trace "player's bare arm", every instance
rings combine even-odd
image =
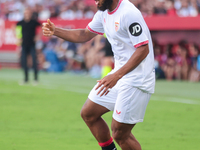
[[[133,70],[134,69],[145,59],[149,52],[148,44],[146,45],[145,45],[138,47],[134,53],[125,65],[113,74],[111,74],[107,76],[100,80],[98,80],[99,84],[96,89],[96,90],[99,89],[98,94],[102,93],[101,94],[100,96],[107,95],[109,93],[109,89],[113,87],[117,82],[120,78],[121,78],[126,74]]]
[[[67,41],[73,42],[76,43],[81,43],[86,42],[90,40],[98,34],[96,34],[91,32],[87,29],[65,29],[59,28],[54,25],[54,23],[53,23],[48,19],[46,23],[43,23],[43,28],[42,26],[43,34],[44,36],[51,37],[53,35],[54,35]]]

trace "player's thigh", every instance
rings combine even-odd
[[[116,103],[115,108],[113,113],[113,117],[116,121],[127,124],[135,124],[138,122],[142,122],[145,114],[146,108],[150,98],[151,94],[150,94],[139,89],[135,87],[128,85],[121,84],[119,87],[117,100]]]
[[[95,103],[106,108],[111,111],[115,110],[114,109],[117,97],[117,92],[116,88],[118,85],[118,83],[113,87],[107,95],[100,96],[101,94],[101,92],[98,96],[97,94],[99,89],[97,90],[95,90],[98,85],[98,82],[93,88],[89,94],[88,98]]]

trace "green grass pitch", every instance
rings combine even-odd
[[[80,111],[82,106],[87,98],[88,93],[96,82],[96,79],[92,79],[88,76],[78,75],[68,73],[58,74],[52,74],[40,73],[40,83],[36,87],[30,84],[22,86],[18,86],[18,82],[22,77],[22,72],[19,70],[14,70],[2,69],[0,72],[0,150],[100,150],[100,148],[87,127],[82,120],[80,116]],[[152,96],[147,109],[143,123],[138,123],[135,127],[132,132],[141,143],[143,150],[200,150],[200,83],[193,83],[177,81],[170,82],[162,81],[157,81],[156,86],[156,92]],[[111,112],[103,116],[110,127],[112,114]]]

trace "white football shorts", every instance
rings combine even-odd
[[[88,98],[95,103],[96,103],[108,109],[113,112],[113,118],[117,121],[121,123],[131,124],[135,124],[139,122],[143,122],[143,119],[145,114],[146,108],[151,96],[151,94],[129,85],[127,85],[119,81],[118,81],[116,85],[111,89],[109,93],[105,96],[100,97],[100,93],[98,96],[97,93],[100,88],[97,90],[94,89],[97,87],[98,83],[96,84],[89,94]]]

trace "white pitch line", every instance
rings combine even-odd
[[[75,89],[77,90],[69,89],[65,89],[65,91],[67,91],[81,94],[89,94],[90,91],[81,89]]]
[[[200,101],[193,100],[189,99],[181,98],[174,97],[170,97],[164,98],[166,97],[159,97],[161,98],[153,96],[151,100],[160,101],[174,102],[178,103],[191,104],[200,105]]]
[[[76,90],[74,89],[63,88],[59,88],[55,86],[50,85],[52,86],[47,86],[43,85],[41,88],[41,86],[37,86],[37,88],[47,89],[54,90],[61,90],[71,92],[82,94],[89,94],[89,91],[91,90],[85,90],[81,88],[76,88]]]
[[[173,102],[187,104],[200,105],[200,101],[188,99],[183,98],[171,97],[166,97],[168,98],[164,97],[152,96],[151,100],[158,101],[162,101]],[[53,85],[55,86],[48,84],[50,85],[44,84],[41,86],[43,87],[39,86],[35,86],[38,88],[47,89],[56,90],[54,89],[59,90],[61,90],[71,92],[82,94],[89,94],[90,90],[86,90],[81,88],[72,89],[74,88],[70,89],[66,88],[58,88],[60,87]]]
[[[69,84],[61,82],[52,82],[46,81],[39,84],[42,84],[40,85],[50,86],[54,85],[59,86],[61,85],[64,86],[62,85],[67,86],[73,87],[71,86],[76,87],[80,85],[78,83],[76,84],[73,83]],[[91,90],[93,86],[90,85],[92,84],[84,84],[84,88],[89,88],[90,89],[91,87]]]

